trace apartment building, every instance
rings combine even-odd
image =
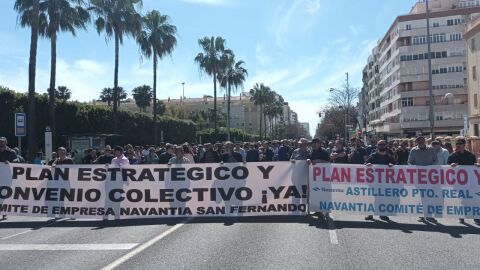
[[[468,116],[469,122],[468,135],[473,136],[480,136],[480,128],[479,130],[480,120],[479,95],[480,95],[480,80],[478,70],[480,67],[480,16],[467,25],[467,27],[464,36],[467,48],[467,59],[468,81],[468,93],[469,97]]]
[[[430,0],[430,30],[431,54],[428,56],[427,43],[427,25],[424,1],[418,2],[407,15],[398,16],[375,48],[373,49],[363,73],[363,86],[361,96],[360,110],[363,114],[364,130],[368,135],[374,135],[380,138],[387,138],[409,136],[414,136],[418,134],[430,135],[429,107],[431,101],[434,104],[435,133],[439,135],[458,135],[464,127],[464,119],[467,114],[468,105],[466,59],[466,45],[463,35],[467,22],[480,13],[479,1],[445,0]],[[430,101],[429,92],[429,79],[428,60],[429,56],[432,60],[432,71],[434,100]]]

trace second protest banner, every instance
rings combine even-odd
[[[307,184],[308,174],[306,162],[270,162],[272,163],[199,164],[177,165],[140,165],[120,167],[93,165],[76,165],[55,167],[19,164],[0,164],[0,214],[35,216],[57,216],[79,218],[114,218],[118,219],[164,217],[215,216],[297,215],[305,215],[307,211]]]
[[[356,214],[372,214],[390,216],[404,215],[411,216],[475,218],[480,218],[480,168],[473,166],[429,166],[425,167],[417,166],[374,166],[339,164],[318,164],[310,167],[309,200],[310,211],[323,212],[340,212]]]

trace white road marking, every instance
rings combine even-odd
[[[329,231],[330,240],[331,244],[337,245],[339,244],[336,229],[333,220],[334,218],[332,213],[329,214],[330,218],[327,218]]]
[[[123,243],[118,244],[0,244],[0,251],[87,251],[110,250],[129,250],[137,246],[138,243]]]
[[[11,235],[1,238],[0,239],[1,240],[5,240],[21,235],[34,231],[35,231],[42,228],[50,226],[56,223],[62,222],[70,219],[68,219],[67,217],[67,219],[63,219],[55,220],[54,221],[43,226],[37,227],[24,231]]]
[[[101,269],[102,270],[111,270],[116,268],[131,258],[135,256],[154,244],[159,241],[166,237],[183,226],[187,223],[194,218],[188,218],[184,223],[178,224],[167,230],[167,231],[163,232],[150,240],[137,247],[133,250],[118,259]]]

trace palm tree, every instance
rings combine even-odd
[[[157,80],[157,72],[158,58],[161,58],[172,53],[176,45],[177,41],[176,36],[177,30],[175,26],[169,23],[169,17],[166,15],[161,15],[159,11],[153,10],[145,15],[142,20],[142,29],[137,36],[137,42],[140,46],[141,51],[144,56],[148,58],[153,57],[153,105],[154,129],[154,140],[156,143],[158,138],[157,115],[157,96],[156,92]]]
[[[227,92],[227,135],[229,142],[230,140],[231,116],[231,94],[232,86],[234,91],[239,88],[243,88],[243,84],[248,74],[247,70],[243,66],[245,61],[240,61],[236,62],[233,56],[228,66],[223,73],[219,75],[218,79],[222,87],[226,88]]]
[[[55,92],[55,98],[62,101],[68,101],[71,97],[71,90],[69,89],[65,86],[59,86]]]
[[[146,111],[146,107],[149,107],[152,99],[152,89],[151,87],[147,85],[143,85],[135,88],[132,90],[132,94],[136,104],[140,109],[143,113],[144,112]]]
[[[251,99],[254,103],[256,105],[260,107],[260,126],[259,131],[260,139],[262,139],[262,121],[265,117],[265,112],[264,108],[267,103],[268,105],[269,98],[272,92],[270,88],[269,87],[264,85],[263,83],[261,84],[256,83],[252,89],[250,91]],[[264,135],[266,136],[266,122],[265,125],[265,131]]]
[[[36,137],[35,98],[35,86],[36,66],[37,46],[38,42],[39,12],[39,0],[15,0],[14,9],[19,13],[18,17],[18,21],[22,27],[31,27],[31,41],[30,45],[29,68],[28,98],[28,111],[27,122],[29,131],[27,135],[28,137],[28,160],[32,161],[37,149]]]
[[[55,94],[56,72],[57,48],[57,36],[60,31],[69,32],[74,36],[76,36],[76,29],[80,28],[86,30],[86,25],[90,19],[89,13],[83,6],[86,2],[82,0],[41,0],[39,7],[40,13],[39,30],[39,34],[44,37],[50,39],[51,56],[50,82],[48,91],[49,95],[50,128],[52,133],[52,148],[55,149],[56,128],[55,111]]]
[[[96,15],[95,25],[98,33],[105,32],[106,38],[110,38],[113,36],[115,43],[115,56],[114,79],[114,85],[113,89],[118,89],[119,50],[120,45],[123,44],[123,36],[128,35],[135,36],[141,28],[141,15],[137,12],[136,8],[142,5],[142,0],[90,0],[91,6],[89,9]],[[117,134],[118,116],[118,91],[113,91],[113,107],[112,111],[113,117],[113,132]]]
[[[213,111],[214,117],[214,122],[215,138],[218,132],[217,123],[217,78],[218,74],[222,73],[228,63],[230,58],[233,56],[233,52],[225,47],[226,40],[221,37],[215,37],[205,37],[198,40],[199,45],[203,51],[196,56],[194,60],[199,65],[200,71],[205,73],[208,75],[213,77],[214,89],[214,107]]]
[[[269,122],[270,136],[273,137],[274,135],[274,125],[275,127],[274,121],[277,117],[283,113],[283,104],[284,103],[279,100],[275,100],[274,102],[269,102],[265,107],[265,115],[268,116]]]
[[[107,102],[107,103],[110,108],[112,101],[113,103],[113,89],[111,88],[103,88],[101,92],[100,99],[103,102]]]

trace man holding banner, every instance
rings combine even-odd
[[[380,140],[377,144],[377,148],[375,152],[373,152],[367,160],[366,166],[372,166],[373,164],[378,165],[388,165],[390,168],[395,162],[395,158],[392,156],[390,154],[387,150],[387,146],[386,141],[382,140]],[[385,221],[389,221],[390,220],[388,216],[380,216],[380,219]],[[373,215],[369,215],[365,217],[365,220],[373,220]]]

